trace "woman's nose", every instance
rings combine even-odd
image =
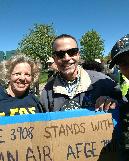
[[[25,79],[25,75],[23,74],[21,74],[19,78],[19,79],[24,80]]]

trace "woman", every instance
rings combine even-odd
[[[21,53],[15,55],[10,58],[10,60],[4,61],[0,64],[0,70],[1,68],[0,78],[2,83],[3,81],[6,86],[6,88],[2,88],[4,87],[0,86],[0,116],[10,116],[26,114],[32,114],[39,113],[43,112],[43,108],[39,101],[31,91],[30,93],[30,90],[33,85],[38,79],[41,67],[41,65],[39,62],[35,61],[29,57]]]

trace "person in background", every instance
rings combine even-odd
[[[52,76],[54,76],[58,70],[56,63],[55,63],[53,58],[51,57],[50,56],[47,62],[48,68],[48,79]]]
[[[120,84],[120,73],[119,69],[116,65],[111,69],[109,68],[110,62],[110,60],[108,60],[106,65],[104,66],[105,68],[104,67],[105,71],[106,76],[107,75],[118,84]]]
[[[36,62],[36,60],[34,60],[29,57],[28,57],[21,53],[18,53],[13,56],[8,60],[1,62],[0,67],[0,77],[2,84],[4,81],[4,85],[0,86],[0,116],[10,116],[26,114],[32,114],[39,113],[43,112],[43,108],[40,102],[30,90],[33,85],[38,79],[41,67],[41,64]]]
[[[93,70],[99,72],[103,72],[104,70],[104,68],[102,64],[94,60],[90,61],[92,60],[89,60],[85,61],[82,65],[83,68],[87,70]]]
[[[112,60],[110,64],[109,68],[113,68],[115,64],[116,65],[119,66],[120,71],[129,81],[129,34],[126,35],[116,42],[116,43],[113,47],[111,51],[111,56]],[[121,161],[129,161],[129,88],[126,92],[125,98],[125,102],[123,106],[120,106],[120,112],[121,130],[121,137],[120,141],[121,155]]]
[[[56,37],[52,45],[53,51],[53,58],[57,66],[59,72],[58,73],[55,78],[54,76],[50,81],[48,81],[43,90],[41,93],[40,100],[43,105],[45,108],[45,110],[50,112],[53,111],[59,111],[77,109],[84,107],[82,108],[88,108],[94,110],[95,110],[95,106],[100,109],[114,108],[113,107],[117,105],[114,103],[110,103],[113,99],[117,99],[117,95],[115,89],[115,82],[113,81],[107,76],[100,72],[84,70],[81,66],[78,65],[80,57],[80,54],[77,42],[75,38],[73,36],[65,34],[63,34],[57,37]],[[100,98],[98,101],[96,99]],[[102,96],[104,97],[99,97]]]

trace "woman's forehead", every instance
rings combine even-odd
[[[26,63],[19,63],[14,66],[13,70],[31,70],[31,67],[29,63],[25,62]]]

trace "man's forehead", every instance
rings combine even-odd
[[[55,44],[55,47],[66,46],[68,46],[71,45],[69,46],[74,45],[76,48],[77,45],[75,40],[71,38],[59,38],[61,39],[57,39],[54,44]]]

